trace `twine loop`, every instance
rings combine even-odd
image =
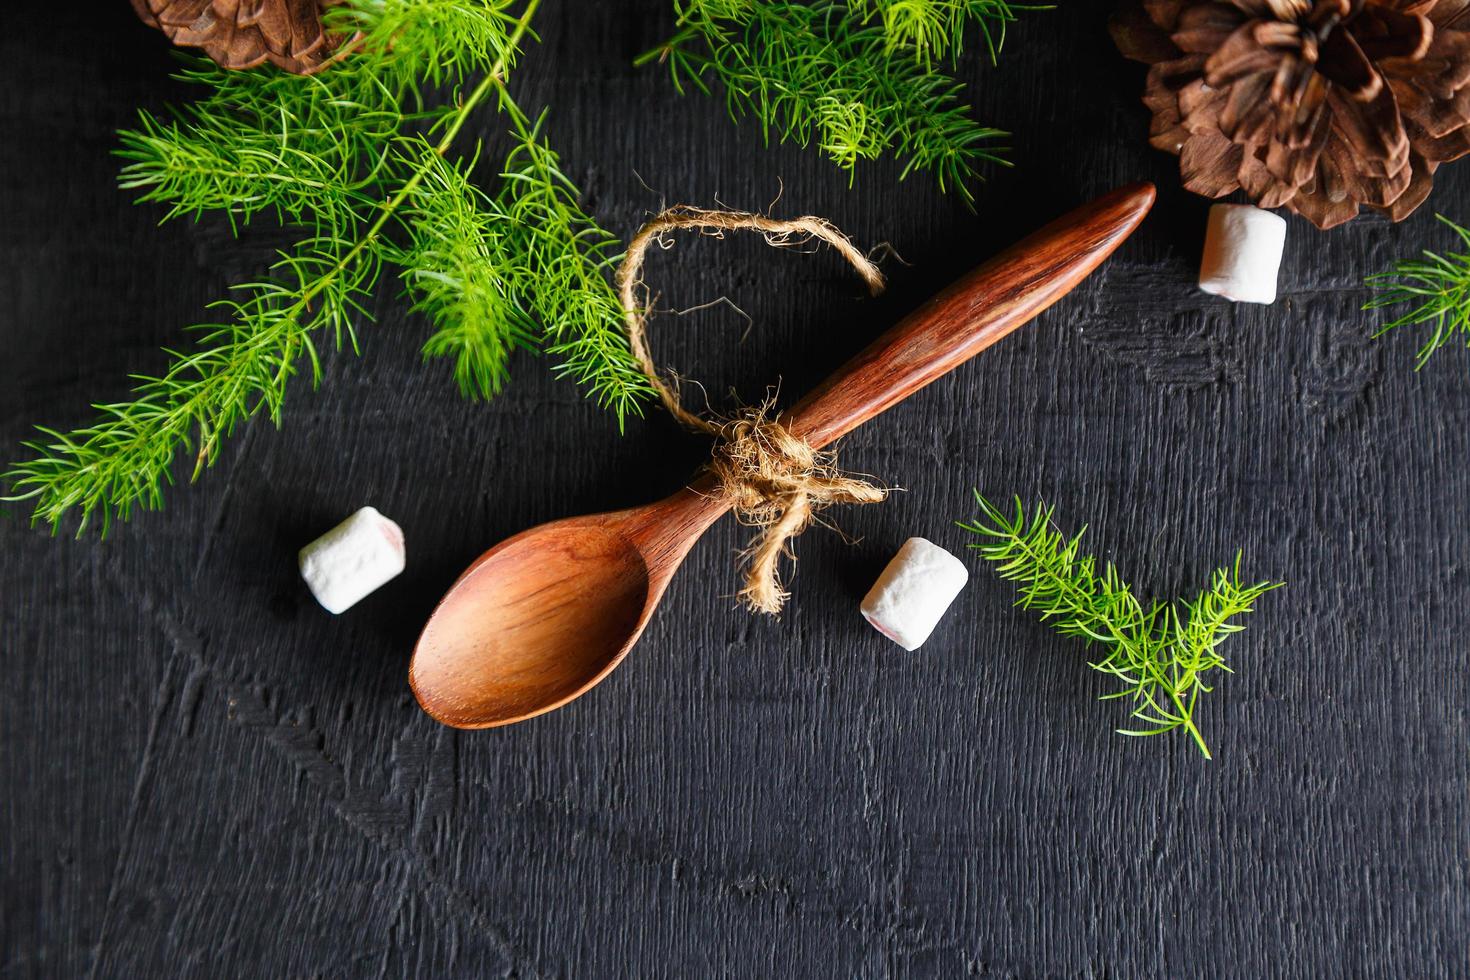
[[[783,553],[794,561],[789,542],[806,528],[822,508],[837,503],[869,504],[884,500],[888,491],[864,480],[843,474],[837,467],[835,453],[816,449],[784,426],[771,400],[738,409],[733,415],[705,417],[683,406],[676,384],[661,377],[647,348],[646,331],[648,301],[640,302],[642,262],[651,246],[670,247],[663,234],[684,228],[720,238],[726,230],[756,230],[774,247],[788,247],[819,239],[835,248],[863,277],[873,295],[881,293],[885,282],[877,266],[828,221],[810,216],[784,221],[744,212],[716,211],[680,206],[661,212],[634,235],[617,277],[630,345],[638,365],[671,415],[688,429],[716,437],[709,468],[742,523],[763,529],[744,554],[748,564],[740,597],[753,611],[778,614],[789,594],[781,585],[778,564]]]

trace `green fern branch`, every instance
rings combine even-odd
[[[507,159],[495,205],[506,229],[504,264],[518,274],[514,277],[525,306],[543,326],[548,352],[560,361],[555,371],[583,386],[600,404],[614,411],[621,426],[628,414],[641,414],[641,406],[654,392],[630,350],[624,330],[622,304],[610,281],[622,257],[617,240],[586,216],[577,203],[577,187],[560,169],[558,157],[543,139],[545,113],[532,124],[501,85],[502,109],[511,118],[515,143]]]
[[[418,158],[409,165],[422,167],[426,177],[409,198],[404,217],[409,228],[408,247],[394,251],[390,259],[398,266],[415,311],[425,313],[437,328],[423,347],[425,357],[453,357],[455,378],[464,396],[490,398],[501,391],[508,377],[508,360],[513,349],[536,349],[535,325],[519,301],[501,263],[503,229],[498,228],[488,197],[468,179],[469,165],[459,168],[440,157],[428,144],[418,140],[412,147]]]
[[[1470,347],[1470,252],[1438,253],[1426,250],[1422,260],[1403,260],[1396,262],[1392,270],[1368,277],[1365,283],[1377,293],[1362,309],[1370,311],[1406,305],[1411,308],[1377,330],[1375,337],[1406,327],[1426,327],[1429,335],[1417,353],[1414,369],[1422,369],[1437,350],[1456,342]],[[1436,218],[1454,232],[1462,244],[1470,249],[1470,231],[1441,214]]]
[[[45,439],[26,443],[37,455],[8,472],[13,500],[34,500],[34,518],[56,527],[70,511],[80,513],[79,535],[98,514],[104,535],[115,517],[126,521],[136,505],[155,510],[162,505],[162,487],[171,481],[171,465],[181,448],[195,452],[194,477],[217,460],[224,439],[242,422],[263,411],[279,425],[285,389],[305,357],[315,384],[321,378],[315,335],[331,335],[339,345],[353,336],[355,318],[366,316],[363,303],[376,276],[376,255],[355,250],[347,237],[331,237],[302,242],[292,253],[281,253],[272,278],[236,287],[242,296],[214,304],[230,314],[229,320],[192,328],[199,342],[193,352],[167,351],[173,360],[165,375],[138,377],[132,401],[94,406],[100,416],[90,426],[68,433],[41,427]]]
[[[904,162],[902,178],[917,170],[933,172],[942,190],[955,190],[969,204],[974,198],[970,186],[984,163],[1008,166],[1005,147],[995,143],[1009,134],[977,123],[970,117],[959,81],[933,67],[934,58],[957,57],[966,22],[980,21],[993,56],[1018,8],[1001,0],[821,0],[806,4],[761,0],[675,0],[678,30],[669,41],[635,59],[639,65],[655,60],[667,63],[677,91],[692,87],[708,93],[716,80],[724,88],[727,109],[733,117],[755,116],[765,138],[815,145],[852,178],[858,163],[891,152]]]
[[[27,444],[35,456],[9,469],[10,500],[31,502],[33,519],[57,529],[68,514],[79,514],[79,534],[98,518],[103,531],[138,507],[158,508],[177,453],[195,452],[194,478],[218,458],[222,442],[239,423],[263,411],[278,425],[287,384],[307,361],[314,384],[319,381],[321,337],[356,349],[355,323],[370,319],[366,304],[385,265],[396,265],[413,302],[435,325],[424,353],[454,358],[454,374],[466,394],[490,396],[502,389],[513,350],[546,346],[622,422],[649,394],[621,333],[621,311],[607,276],[613,242],[578,206],[576,189],[504,86],[539,0],[527,0],[517,16],[505,0],[354,0],[330,8],[333,29],[354,36],[342,60],[313,77],[271,71],[229,72],[205,65],[186,71],[185,78],[206,87],[204,97],[165,120],[143,113],[137,128],[122,135],[122,186],[166,207],[165,219],[221,211],[235,228],[263,211],[309,230],[304,242],[281,255],[271,279],[238,287],[241,296],[218,304],[233,314],[228,321],[192,328],[200,344],[192,352],[166,351],[172,363],[162,376],[140,378],[132,400],[100,406],[97,422],[69,434],[41,428],[44,438]],[[470,115],[493,95],[512,122],[513,146],[498,193],[491,198],[468,181],[470,163],[452,163],[447,155]],[[427,97],[441,84],[451,88],[443,104]],[[458,86],[481,75],[467,93]]]
[[[138,129],[122,132],[118,155],[130,162],[121,169],[120,187],[140,191],[138,202],[160,202],[169,206],[163,220],[186,216],[197,218],[212,210],[226,213],[234,227],[263,211],[270,211],[282,222],[332,223],[373,203],[370,197],[376,172],[360,177],[354,172],[357,155],[344,152],[321,153],[302,149],[290,138],[239,123],[237,119],[192,112],[190,121],[161,121],[143,112]]]
[[[975,498],[982,516],[959,526],[986,539],[970,546],[995,565],[999,576],[1017,583],[1020,607],[1034,610],[1060,634],[1079,638],[1099,648],[1101,655],[1088,665],[1113,677],[1120,687],[1102,699],[1127,699],[1136,727],[1118,730],[1123,735],[1146,736],[1182,729],[1188,732],[1207,759],[1211,753],[1194,719],[1198,698],[1211,690],[1211,672],[1230,670],[1218,648],[1226,637],[1245,628],[1232,620],[1252,611],[1257,598],[1281,584],[1268,582],[1245,585],[1240,578],[1240,555],[1232,567],[1215,570],[1209,587],[1190,601],[1142,603],[1111,563],[1102,564],[1080,550],[1084,531],[1069,538],[1054,527],[1054,509],[1038,503],[1029,517],[1019,497],[1011,514],[1003,511],[976,491]]]
[[[962,51],[965,33],[971,22],[978,24],[990,61],[994,64],[1004,43],[1007,27],[1016,20],[1017,11],[1051,9],[1044,6],[1012,3],[1007,0],[847,0],[852,12],[865,20],[876,17],[883,25],[890,53],[909,53],[927,65],[936,60],[947,60],[954,65]]]

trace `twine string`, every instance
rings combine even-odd
[[[641,273],[649,248],[670,246],[664,235],[685,229],[720,238],[729,230],[755,230],[773,247],[790,247],[819,239],[832,247],[861,274],[873,296],[882,292],[885,280],[875,264],[829,221],[811,215],[785,221],[750,213],[679,206],[664,211],[644,225],[633,238],[616,277],[632,355],[668,412],[687,429],[715,437],[709,468],[742,522],[762,530],[744,554],[748,564],[740,597],[752,610],[775,615],[790,595],[781,584],[778,561],[784,555],[794,562],[790,544],[824,507],[838,503],[868,504],[884,500],[887,490],[839,471],[834,452],[818,450],[785,427],[770,398],[760,404],[743,406],[730,416],[702,415],[683,406],[676,381],[665,381],[654,363],[647,344],[648,301]]]

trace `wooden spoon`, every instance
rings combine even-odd
[[[613,670],[636,642],[679,565],[697,539],[730,507],[708,474],[666,499],[643,507],[549,523],[518,534],[484,553],[457,580],[432,614],[415,648],[408,680],[423,710],[446,725],[470,730],[509,724],[550,711],[585,693]],[[878,338],[782,418],[791,431],[818,447],[826,445],[964,362],[1048,308],[1105,260],[1140,223],[1155,200],[1154,187],[1145,183],[1121,189],[1068,214],[965,276]]]

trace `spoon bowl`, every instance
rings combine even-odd
[[[604,679],[636,643],[672,577],[693,544],[731,504],[708,473],[665,500],[639,508],[554,522],[522,533],[487,551],[458,579],[433,613],[417,644],[409,672],[410,685],[424,710],[442,723],[461,728],[487,728],[520,721],[564,705]],[[1146,184],[1118,190],[1056,221],[962,278],[873,342],[780,420],[795,435],[819,449],[956,367],[1039,314],[1094,270],[1140,223],[1154,201],[1154,188]]]
[[[468,730],[506,725],[565,704],[602,680],[621,661],[640,636],[688,546],[728,507],[709,481],[703,481],[655,504],[631,510],[553,521],[517,535],[488,550],[467,569],[444,597],[419,639],[410,668],[409,683],[424,711],[445,724]],[[684,532],[671,538],[670,529]]]
[[[504,542],[481,557],[453,588],[422,634],[410,672],[410,683],[426,710],[442,722],[465,729],[510,723],[542,706],[563,704],[615,666],[648,608],[648,570],[636,545],[615,531],[581,518],[547,525]],[[459,696],[457,692],[473,692],[474,697]]]

